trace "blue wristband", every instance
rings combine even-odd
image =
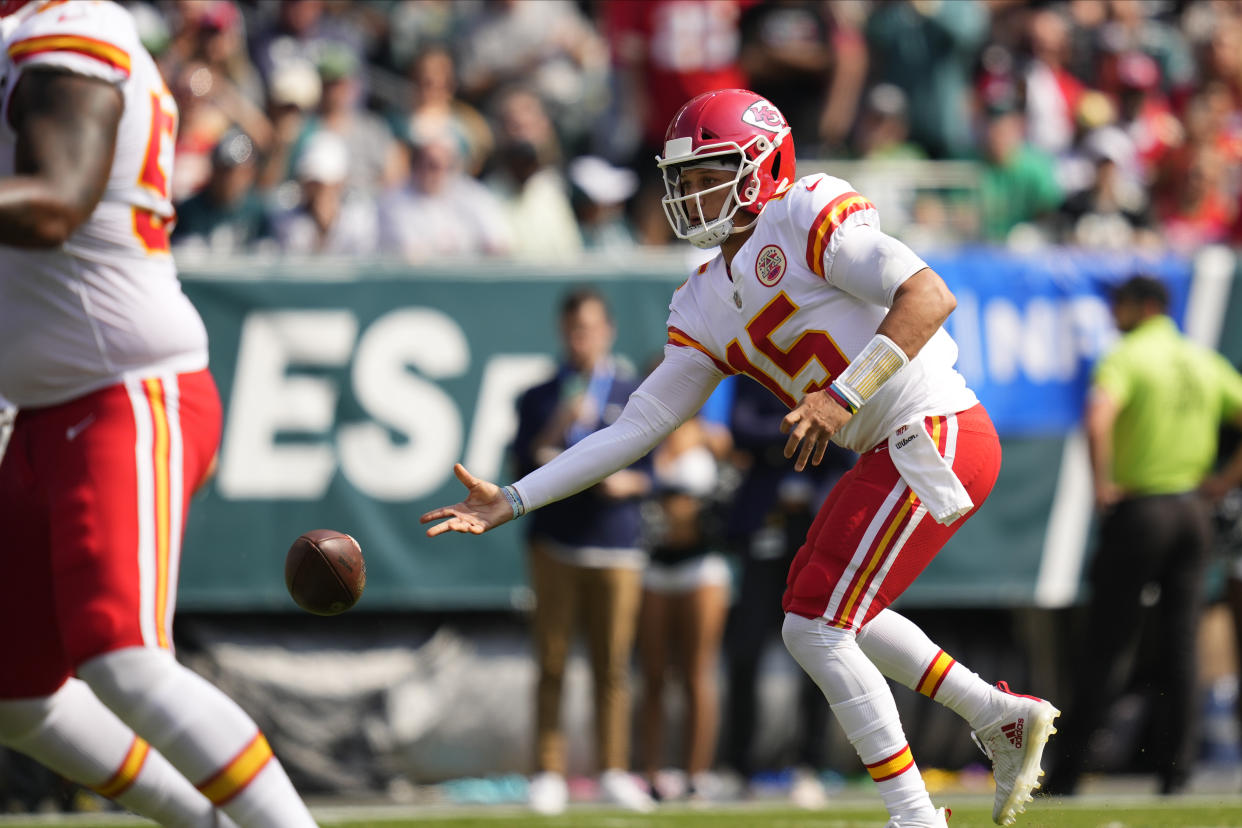
[[[518,518],[525,514],[526,508],[520,496],[516,490],[512,485],[503,486],[502,490],[512,509],[514,519]]]

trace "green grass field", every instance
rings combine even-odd
[[[850,802],[815,812],[787,808],[742,805],[700,809],[670,805],[649,816],[591,807],[576,807],[560,817],[537,817],[520,808],[433,809],[322,807],[314,809],[322,828],[533,828],[545,826],[571,828],[883,828],[887,817],[876,804]],[[1159,799],[1152,797],[1117,799],[1037,800],[1017,822],[1017,828],[1242,828],[1242,794]],[[83,828],[132,828],[149,824],[142,820],[98,816],[0,817],[2,828],[42,828],[53,825],[79,826]],[[949,828],[984,828],[991,825],[990,802],[976,796],[953,810]]]

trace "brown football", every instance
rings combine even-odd
[[[328,529],[319,529],[305,532],[294,541],[287,554],[285,564],[285,578],[287,589],[297,605],[310,613],[327,616],[339,614],[355,605],[363,593],[366,582],[366,567],[360,546],[354,538],[342,532]]]

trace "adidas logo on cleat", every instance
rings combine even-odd
[[[1013,746],[1014,748],[1021,749],[1023,740],[1024,719],[1020,718],[1015,722],[1008,723],[1001,726],[1001,730],[1003,734]]]

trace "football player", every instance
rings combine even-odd
[[[312,826],[314,822],[255,723],[226,695],[174,659],[171,633],[182,533],[190,496],[209,474],[221,430],[220,402],[208,367],[205,327],[180,287],[167,242],[177,107],[126,10],[113,2],[1,2],[0,223],[0,393],[20,408],[0,470],[0,557],[11,590],[0,611],[0,743],[30,755],[61,774],[167,826]]]
[[[1045,700],[1011,693],[1003,682],[993,687],[938,648],[914,623],[887,609],[987,497],[1000,469],[1000,443],[988,415],[955,367],[957,347],[942,325],[956,302],[941,278],[903,243],[881,232],[876,207],[844,181],[821,173],[798,179],[788,123],[773,104],[750,91],[734,89],[706,93],[687,102],[670,123],[658,165],[665,178],[664,211],[676,235],[701,248],[719,247],[718,255],[691,275],[672,298],[664,360],[634,393],[619,420],[510,486],[500,487],[455,467],[468,492],[464,501],[423,514],[430,537],[448,531],[480,533],[592,484],[648,451],[700,406],[723,376],[743,373],[781,399],[791,410],[781,423],[796,470],[821,460],[831,440],[861,455],[824,502],[788,573],[783,634],[788,650],[818,684],[882,795],[894,828],[945,826],[948,810],[933,805],[907,743],[885,674],[963,715],[993,763],[996,786],[993,820],[1010,825],[1038,785],[1041,755],[1059,711]]]

